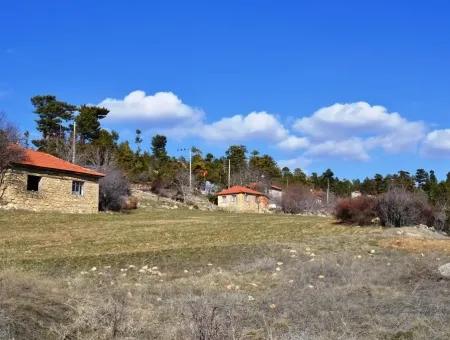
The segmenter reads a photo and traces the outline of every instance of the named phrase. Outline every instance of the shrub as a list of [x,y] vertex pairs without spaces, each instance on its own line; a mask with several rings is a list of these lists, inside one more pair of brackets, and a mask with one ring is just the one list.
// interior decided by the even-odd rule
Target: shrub
[[433,209],[428,202],[426,196],[422,193],[418,193],[410,192],[403,188],[395,187],[378,197],[376,210],[382,226],[397,227],[412,225],[425,224],[431,227],[434,223],[434,214]]
[[375,209],[376,205],[376,201],[374,198],[366,196],[361,196],[356,198],[347,198],[339,200],[335,208],[334,214],[336,218],[342,222],[351,224],[364,225],[368,225],[372,224],[373,219],[377,217],[377,214]]
[[99,184],[100,195],[99,202],[99,206],[100,210],[105,211],[118,211],[122,209],[126,200],[129,195],[130,191],[129,187],[129,183],[125,175],[119,170],[111,170],[106,172],[106,176],[100,179]]
[[283,194],[281,203],[283,212],[288,213],[294,214],[308,212],[312,213],[321,211],[325,208],[323,204],[322,199],[315,196],[313,192],[307,187],[303,185],[292,185],[287,188]]

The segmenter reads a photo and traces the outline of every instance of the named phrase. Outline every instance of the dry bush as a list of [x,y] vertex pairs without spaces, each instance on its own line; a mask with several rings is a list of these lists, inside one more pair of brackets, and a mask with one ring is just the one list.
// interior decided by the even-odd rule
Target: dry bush
[[130,192],[129,183],[124,173],[116,169],[111,170],[106,170],[106,176],[99,180],[99,206],[100,210],[105,211],[117,211],[122,210],[125,200],[129,196]]
[[347,198],[339,200],[336,205],[334,213],[335,217],[340,221],[346,223],[360,225],[369,225],[373,223],[372,221],[377,217],[376,209],[376,201],[373,197],[361,196],[356,198]]
[[18,273],[18,272],[7,271],[0,274],[0,339],[40,339],[57,338],[59,335],[52,330],[56,325],[58,327],[69,322],[73,314],[73,310],[66,302],[66,297],[59,287],[55,282],[27,274]]
[[18,144],[20,140],[18,129],[7,121],[4,114],[0,113],[0,201],[5,191],[7,184],[6,178],[7,176],[7,172],[12,164],[19,161],[23,159],[24,155],[24,151]]
[[326,207],[322,199],[315,196],[309,187],[302,185],[291,185],[284,191],[281,202],[282,206],[283,212],[288,213],[294,214],[303,213],[315,213],[322,212]]
[[425,224],[431,226],[433,225],[433,209],[428,202],[426,196],[422,193],[416,193],[410,192],[403,188],[398,187],[394,187],[387,192],[379,196],[376,210],[381,223],[383,226],[394,227],[398,227],[412,225]]

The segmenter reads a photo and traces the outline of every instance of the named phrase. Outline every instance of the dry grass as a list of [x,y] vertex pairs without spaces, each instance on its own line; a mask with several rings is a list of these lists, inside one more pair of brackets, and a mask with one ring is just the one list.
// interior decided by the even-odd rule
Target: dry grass
[[384,247],[381,229],[346,227],[326,218],[266,215],[244,215],[184,210],[140,210],[127,215],[101,214],[95,216],[38,214],[18,212],[8,212],[0,216],[0,240],[3,252],[0,276],[0,339],[204,339],[447,339],[450,332],[450,282],[441,278],[436,270],[439,265],[450,261],[450,254],[436,249],[423,255]]

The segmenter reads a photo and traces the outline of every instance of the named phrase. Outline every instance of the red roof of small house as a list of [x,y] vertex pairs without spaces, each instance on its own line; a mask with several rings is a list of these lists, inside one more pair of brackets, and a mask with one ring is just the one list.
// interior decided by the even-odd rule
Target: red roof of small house
[[276,189],[274,190],[282,191],[282,188],[278,186],[274,185],[271,185],[271,189]]
[[16,162],[16,164],[41,168],[81,174],[99,177],[103,177],[104,174],[95,171],[69,162],[46,153],[29,149],[24,149],[24,158],[20,161]]
[[252,195],[261,196],[267,196],[263,193],[259,192],[255,190],[250,189],[250,188],[238,185],[236,185],[226,189],[225,189],[217,193],[216,195],[220,196],[224,195],[228,195],[244,193]]

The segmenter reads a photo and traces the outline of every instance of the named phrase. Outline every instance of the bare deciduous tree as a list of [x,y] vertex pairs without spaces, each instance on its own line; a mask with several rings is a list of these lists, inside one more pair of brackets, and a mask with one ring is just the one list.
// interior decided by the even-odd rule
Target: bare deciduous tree
[[126,177],[120,170],[114,169],[106,169],[106,172],[103,168],[103,170],[106,174],[106,176],[100,179],[99,182],[100,197],[99,200],[100,210],[106,211],[108,210],[117,211],[121,210],[126,197],[130,194],[129,183]]
[[7,121],[4,114],[0,113],[0,202],[2,198],[6,189],[7,185],[6,179],[7,173],[13,163],[18,162],[23,159],[24,155],[23,148],[19,144],[20,139],[18,129]]
[[178,170],[174,179],[173,184],[177,191],[177,195],[181,195],[182,199],[183,202],[186,203],[190,194],[191,194],[191,188],[193,191],[195,187],[196,189],[197,184],[195,178],[195,176],[192,176],[192,180],[190,188],[189,170],[184,168],[182,168]]
[[407,191],[405,188],[399,187],[394,187],[378,198],[377,209],[378,215],[383,226],[393,227],[397,227],[420,224],[420,223],[429,224],[429,219],[432,215],[432,210],[425,195],[421,193],[415,193]]
[[327,210],[327,206],[323,199],[314,194],[309,187],[302,185],[290,185],[284,192],[282,198],[282,208],[284,212],[289,213],[318,213]]

